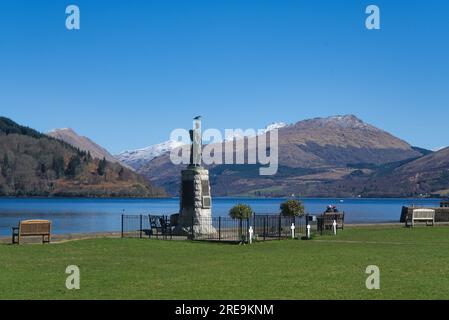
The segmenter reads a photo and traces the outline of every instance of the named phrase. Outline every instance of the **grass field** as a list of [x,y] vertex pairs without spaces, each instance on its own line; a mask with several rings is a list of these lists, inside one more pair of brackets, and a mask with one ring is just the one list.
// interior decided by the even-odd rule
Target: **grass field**
[[[449,299],[449,227],[438,226],[409,229],[394,227],[349,228],[334,236],[317,237],[311,241],[290,240],[274,241],[243,246],[182,241],[163,241],[143,239],[95,239],[47,245],[26,245],[20,246],[0,245],[0,299],[7,299],[334,299]],[[69,290],[65,289],[65,270],[68,265],[78,265],[81,271],[81,290]],[[378,265],[381,273],[381,290],[367,290],[365,285],[367,265]]]

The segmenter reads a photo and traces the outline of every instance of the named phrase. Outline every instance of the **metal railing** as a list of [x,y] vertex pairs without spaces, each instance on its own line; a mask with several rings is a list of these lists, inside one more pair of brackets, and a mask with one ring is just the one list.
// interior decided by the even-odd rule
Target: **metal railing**
[[165,215],[122,215],[121,219],[122,233],[122,238],[145,238],[168,239],[176,238],[208,241],[231,242],[249,242],[251,235],[252,241],[262,241],[292,238],[292,224],[294,227],[294,237],[298,238],[305,235],[305,227],[306,221],[305,217],[285,217],[280,215],[266,214],[258,214],[248,219],[233,219],[229,217],[196,218],[186,225],[180,226],[175,225],[174,220]]

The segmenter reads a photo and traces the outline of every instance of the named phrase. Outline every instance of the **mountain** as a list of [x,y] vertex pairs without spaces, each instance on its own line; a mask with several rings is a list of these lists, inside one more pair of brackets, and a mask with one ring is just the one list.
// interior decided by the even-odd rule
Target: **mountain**
[[183,145],[183,143],[178,141],[170,140],[165,142],[144,148],[130,151],[125,151],[115,156],[120,162],[125,164],[134,169],[139,170],[141,167],[155,158],[172,150]]
[[0,117],[0,196],[70,196],[93,197],[143,197],[160,196],[164,194],[162,190],[154,187],[144,178],[119,164],[93,158],[88,152],[80,150],[65,142],[48,136],[30,128],[22,126],[7,118]]
[[353,115],[335,116],[325,118],[317,118],[298,122],[294,125],[279,131],[280,160],[281,164],[291,167],[343,166],[356,163],[364,163],[381,164],[421,156],[422,154],[414,149],[406,142],[384,131],[364,122]]
[[118,160],[116,159],[105,149],[86,137],[78,135],[73,129],[67,128],[62,129],[55,129],[46,134],[53,138],[61,140],[83,151],[90,152],[93,158],[100,159],[106,158],[105,159],[110,162],[118,162]]
[[[162,155],[166,154],[175,149],[183,145],[185,143],[181,142],[172,140],[168,140],[159,144],[153,145],[145,148],[129,151],[125,151],[115,156],[120,162],[136,170],[140,170],[144,166],[154,159]],[[287,124],[280,122],[274,122],[258,133],[263,134],[270,131],[275,129],[279,129],[287,126]],[[239,135],[235,135],[228,138],[227,136],[225,140],[240,139],[245,138]]]
[[[369,179],[368,188],[364,191],[371,194],[379,194],[385,192],[395,196],[410,196],[434,194],[449,195],[449,147],[438,151],[396,167],[389,172],[375,175],[373,178]],[[376,192],[377,189],[382,192]]]
[[[364,122],[352,114],[305,120],[286,126],[281,126],[278,131],[279,157],[279,168],[277,174],[272,176],[259,176],[259,165],[213,165],[209,166],[213,195],[242,195],[281,196],[293,194],[305,196],[356,196],[364,191],[361,183],[379,171],[387,171],[423,156],[424,154],[404,141],[384,131]],[[164,154],[140,166],[138,172],[150,178],[155,185],[163,186],[170,194],[176,195],[179,189],[179,173],[182,167],[171,164],[168,154]],[[256,138],[250,136],[246,141]],[[249,148],[245,145],[245,152]]]

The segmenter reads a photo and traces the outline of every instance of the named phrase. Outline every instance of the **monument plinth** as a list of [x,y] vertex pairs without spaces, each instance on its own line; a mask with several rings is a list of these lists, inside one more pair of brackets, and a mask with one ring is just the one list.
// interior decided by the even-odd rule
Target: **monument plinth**
[[[194,129],[189,131],[192,142],[189,167],[181,172],[181,188],[180,207],[178,225],[178,232],[182,232],[191,235],[194,237],[208,235],[216,231],[212,224],[212,201],[211,196],[208,170],[201,166],[201,152],[202,148],[201,133],[201,122],[198,116],[194,121]],[[193,225],[193,234],[191,228]]]

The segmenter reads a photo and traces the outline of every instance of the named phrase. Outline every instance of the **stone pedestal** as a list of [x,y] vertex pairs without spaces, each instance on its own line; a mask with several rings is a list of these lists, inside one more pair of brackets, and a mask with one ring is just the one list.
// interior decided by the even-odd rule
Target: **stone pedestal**
[[191,166],[182,171],[181,195],[180,200],[180,213],[177,231],[186,234],[192,235],[192,233],[190,229],[193,224],[193,237],[198,237],[208,235],[217,231],[212,225],[211,211],[212,213],[212,204],[209,179],[209,171],[199,166]]

